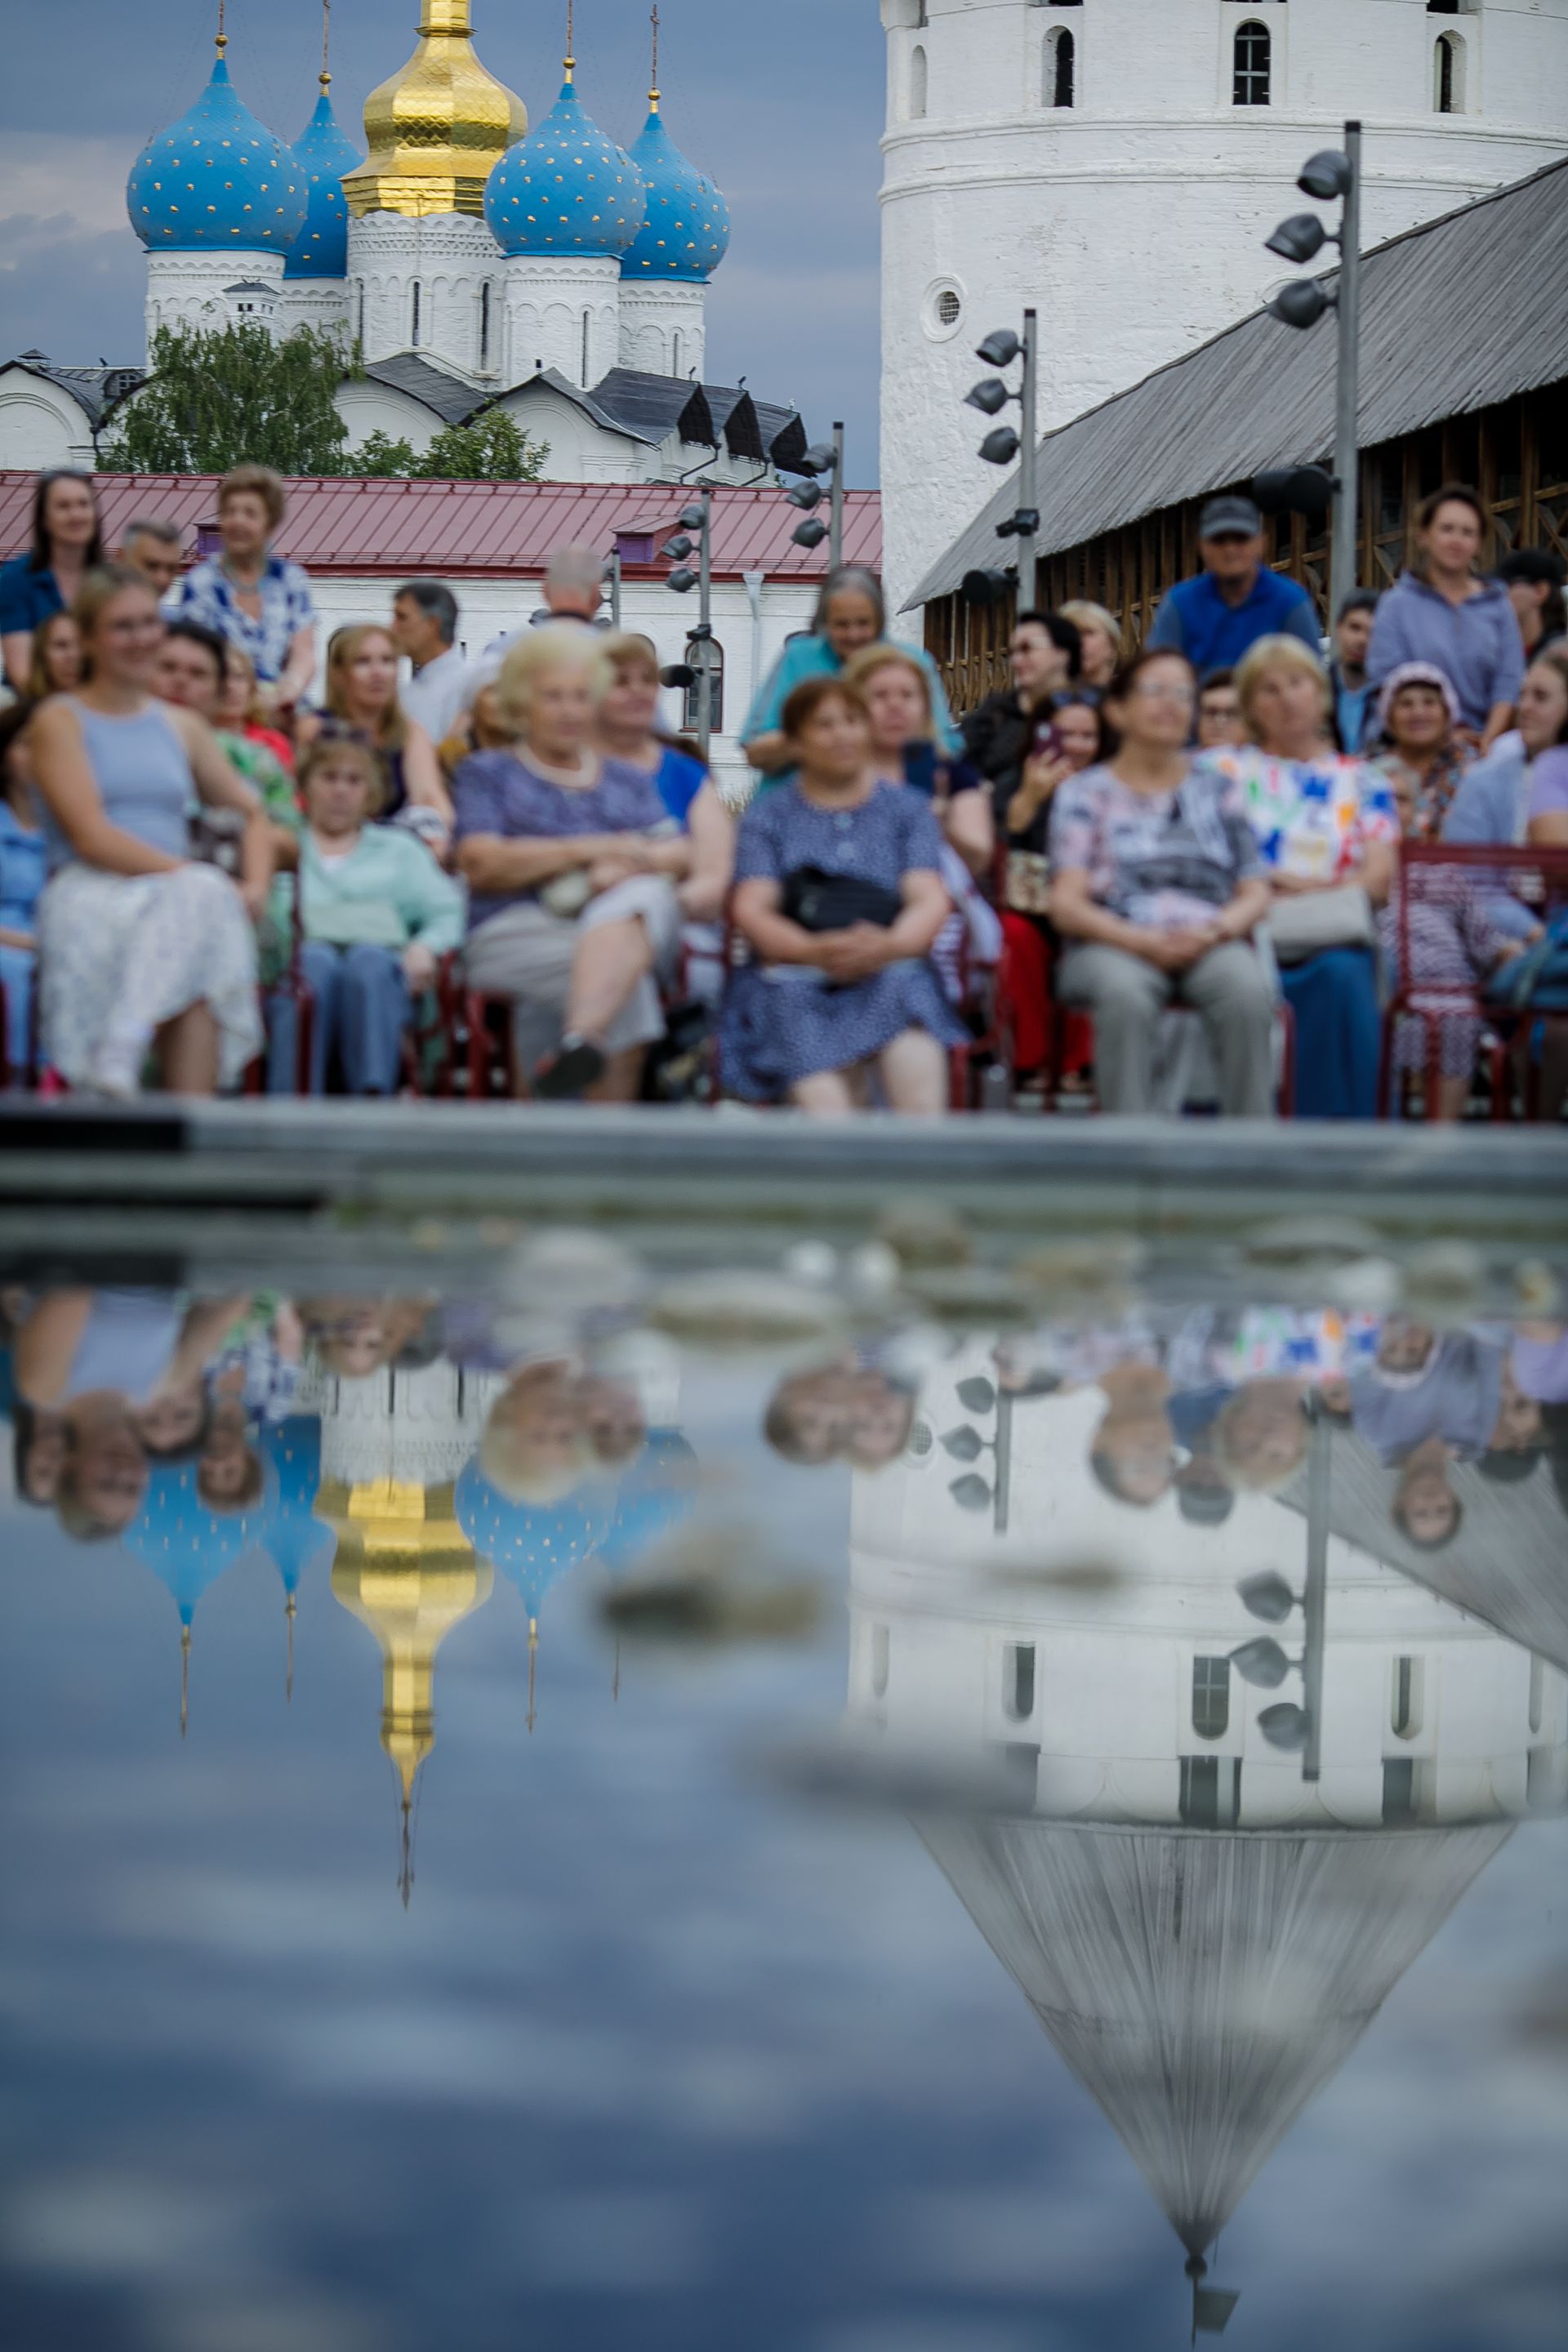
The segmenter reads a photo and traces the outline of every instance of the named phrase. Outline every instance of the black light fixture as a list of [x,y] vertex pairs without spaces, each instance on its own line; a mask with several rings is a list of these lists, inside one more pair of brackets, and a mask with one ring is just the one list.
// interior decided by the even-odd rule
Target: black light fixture
[[701,531],[707,519],[704,506],[700,502],[693,502],[683,509],[678,520],[681,531]]
[[1242,1580],[1237,1587],[1237,1593],[1248,1613],[1262,1622],[1279,1624],[1287,1622],[1297,1605],[1297,1598],[1287,1580],[1278,1572],[1270,1570],[1260,1572]]
[[699,586],[699,575],[688,567],[682,566],[670,572],[667,585],[675,593],[687,594]]
[[793,543],[809,550],[820,545],[829,538],[829,526],[818,519],[811,518],[801,522],[791,534]]
[[1258,1728],[1269,1745],[1286,1753],[1300,1753],[1307,1748],[1310,1730],[1310,1717],[1302,1707],[1287,1703],[1264,1709],[1258,1717]]
[[965,601],[972,604],[984,606],[1002,601],[1009,592],[1011,584],[1008,574],[999,569],[977,569],[966,572],[961,583],[962,593]]
[[997,415],[1014,396],[1003,379],[992,376],[978,382],[966,396],[966,404],[989,415]]
[[807,480],[797,485],[786,493],[786,499],[792,506],[808,512],[814,510],[822,501],[826,494],[820,483],[815,480]]
[[803,455],[797,470],[806,474],[815,475],[832,472],[837,463],[837,452],[835,446],[830,443],[811,445]]
[[1005,329],[991,332],[977,348],[976,356],[994,369],[1006,367],[1018,358],[1023,349],[1022,340],[1013,330]]
[[1017,458],[1021,446],[1020,436],[1012,426],[997,427],[982,443],[979,454],[985,462],[999,467],[1009,467]]
[[1266,242],[1266,248],[1294,263],[1305,264],[1316,257],[1329,239],[1329,232],[1319,215],[1303,213],[1287,217]]
[[1346,195],[1352,186],[1354,174],[1351,158],[1341,150],[1319,151],[1310,159],[1299,177],[1297,184],[1302,193],[1320,201],[1331,201]]
[[1335,478],[1321,466],[1310,465],[1266,470],[1254,478],[1252,488],[1253,499],[1263,513],[1274,515],[1299,513],[1310,520],[1321,520],[1331,509]]
[[678,562],[683,562],[693,553],[693,541],[683,533],[673,538],[661,551],[663,558]]
[[1335,296],[1316,279],[1298,279],[1287,284],[1265,306],[1272,316],[1293,328],[1304,330],[1314,326],[1335,302]]
[[1278,1689],[1291,1670],[1291,1663],[1280,1644],[1263,1635],[1245,1643],[1230,1654],[1230,1661],[1242,1679],[1254,1687]]

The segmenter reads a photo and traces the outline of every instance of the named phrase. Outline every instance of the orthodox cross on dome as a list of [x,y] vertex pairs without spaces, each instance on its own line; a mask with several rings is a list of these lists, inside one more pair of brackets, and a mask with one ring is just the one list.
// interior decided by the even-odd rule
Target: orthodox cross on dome
[[331,8],[332,0],[323,0],[323,30],[321,70],[319,79],[323,92],[330,88],[331,78],[330,68]]
[[227,39],[226,26],[226,0],[218,0],[217,12],[217,31],[216,38],[216,45],[221,58],[226,50]]
[[650,109],[657,113],[660,106],[661,92],[659,85],[659,47],[661,23],[660,10],[657,3],[651,9],[652,58],[651,86],[649,92]]
[[576,61],[574,52],[574,0],[567,0],[567,20],[566,54],[563,61],[566,81],[570,84],[574,82]]

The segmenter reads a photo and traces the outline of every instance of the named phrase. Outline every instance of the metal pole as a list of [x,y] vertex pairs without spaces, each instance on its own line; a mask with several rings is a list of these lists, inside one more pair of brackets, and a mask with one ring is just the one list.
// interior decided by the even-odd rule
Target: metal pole
[[[1022,407],[1022,433],[1019,478],[1020,512],[1032,518],[1037,511],[1037,487],[1038,324],[1037,311],[1031,308],[1024,313]],[[1036,609],[1037,591],[1037,524],[1033,523],[1018,536],[1018,609],[1021,614]]]
[[1362,255],[1362,123],[1353,120],[1345,125],[1345,152],[1350,166],[1350,184],[1344,199],[1338,297],[1339,337],[1335,459],[1336,484],[1331,558],[1331,623],[1345,597],[1359,584],[1359,371]]
[[623,570],[621,551],[617,543],[610,560],[610,597],[612,623],[615,632],[620,633],[622,626],[622,597]]
[[1305,1781],[1316,1782],[1321,1779],[1326,1599],[1332,1458],[1332,1423],[1321,1414],[1312,1424],[1308,1475],[1308,1549],[1303,1606],[1305,1627],[1303,1666],[1303,1702],[1307,1724],[1302,1771]]
[[699,740],[703,765],[710,762],[712,726],[711,535],[712,497],[710,488],[702,491],[703,518],[700,533],[700,642],[701,661],[699,676]]
[[845,509],[845,424],[840,421],[833,425],[833,444],[836,452],[831,488],[829,551],[831,570],[837,572],[843,563]]

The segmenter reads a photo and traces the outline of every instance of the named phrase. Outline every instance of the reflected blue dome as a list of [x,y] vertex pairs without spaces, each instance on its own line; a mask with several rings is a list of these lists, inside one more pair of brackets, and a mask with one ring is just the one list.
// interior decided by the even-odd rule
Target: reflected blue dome
[[342,183],[343,174],[357,168],[363,158],[336,121],[328,90],[324,86],[308,127],[292,150],[295,163],[307,184],[307,203],[303,227],[289,252],[284,272],[286,278],[342,278],[347,273],[349,210]]
[[252,1507],[234,1512],[216,1512],[202,1498],[198,1484],[200,1465],[193,1461],[153,1465],[142,1513],[124,1533],[124,1548],[153,1570],[175,1601],[183,1625],[189,1627],[202,1595],[263,1536],[274,1498],[269,1477],[266,1489]]
[[616,1496],[613,1523],[597,1549],[603,1566],[616,1575],[635,1567],[689,1518],[696,1507],[698,1460],[688,1440],[677,1430],[656,1430],[649,1433],[644,1451],[621,1481]]
[[321,1476],[321,1423],[314,1416],[291,1415],[280,1423],[262,1427],[258,1447],[269,1472],[273,1504],[260,1532],[260,1546],[277,1569],[289,1595],[296,1591],[305,1570],[320,1564],[330,1567],[337,1542],[333,1530],[313,1515]]
[[205,89],[188,113],[145,146],[132,170],[126,190],[131,226],[148,249],[286,250],[305,222],[306,178],[290,152],[241,102],[232,87],[225,61],[220,55]]
[[728,252],[731,230],[729,205],[712,181],[684,156],[672,141],[656,106],[629,155],[646,188],[647,213],[643,226],[622,258],[623,278],[705,283]]
[[511,1502],[492,1486],[475,1462],[468,1464],[455,1488],[458,1522],[475,1551],[511,1582],[521,1593],[531,1620],[539,1618],[544,1599],[556,1583],[596,1550],[609,1533],[615,1511],[615,1490],[601,1478],[591,1481],[557,1504],[535,1505]]
[[530,135],[509,150],[493,170],[486,187],[485,217],[504,255],[542,257],[616,257],[624,253],[643,228],[647,200],[640,175],[628,156],[591,121],[569,79],[553,107]]

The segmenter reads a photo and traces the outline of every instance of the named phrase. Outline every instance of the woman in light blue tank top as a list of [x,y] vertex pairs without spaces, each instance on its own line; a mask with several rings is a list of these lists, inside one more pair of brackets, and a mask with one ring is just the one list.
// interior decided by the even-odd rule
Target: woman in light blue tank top
[[[125,1098],[136,1095],[150,1058],[169,1091],[207,1094],[236,1084],[261,1047],[253,919],[264,908],[272,865],[268,828],[258,801],[238,779],[206,725],[193,713],[158,703],[149,688],[164,625],[153,593],[139,573],[113,565],[90,574],[76,607],[89,668],[81,692],[46,702],[33,719],[29,739],[48,838],[50,877],[39,906],[41,1061],[72,1086]],[[245,814],[241,887],[188,856],[188,812],[193,797]]]

